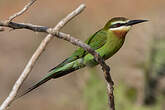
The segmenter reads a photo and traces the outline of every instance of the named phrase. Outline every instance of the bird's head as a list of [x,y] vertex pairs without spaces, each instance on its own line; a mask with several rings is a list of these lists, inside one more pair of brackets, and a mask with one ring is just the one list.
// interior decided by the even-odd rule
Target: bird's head
[[125,36],[129,30],[130,30],[133,25],[144,22],[149,21],[147,20],[130,20],[126,18],[122,17],[116,17],[114,18],[113,18],[107,22],[105,26],[104,25],[104,29],[111,31],[119,37],[125,37]]

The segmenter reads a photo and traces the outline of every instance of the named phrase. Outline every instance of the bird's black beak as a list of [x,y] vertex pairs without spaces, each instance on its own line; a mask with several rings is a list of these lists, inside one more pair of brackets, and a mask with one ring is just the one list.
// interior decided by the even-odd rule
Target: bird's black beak
[[131,20],[126,23],[127,26],[131,26],[139,23],[146,22],[149,20]]

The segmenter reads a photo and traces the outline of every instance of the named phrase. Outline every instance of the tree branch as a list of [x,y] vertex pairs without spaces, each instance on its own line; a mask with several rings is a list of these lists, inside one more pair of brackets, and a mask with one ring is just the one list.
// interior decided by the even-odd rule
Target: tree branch
[[10,22],[15,18],[22,15],[24,13],[25,13],[36,0],[31,0],[28,4],[24,6],[24,8],[20,11],[9,17],[10,18],[6,21],[9,23]]
[[14,29],[28,29],[37,32],[43,32],[48,34],[46,38],[42,41],[40,45],[29,61],[21,75],[14,85],[12,90],[8,97],[1,106],[0,109],[0,110],[4,110],[13,100],[16,95],[17,92],[22,83],[28,75],[32,69],[35,63],[41,54],[44,50],[46,46],[52,38],[54,36],[67,41],[73,44],[82,48],[87,51],[94,56],[95,60],[102,66],[102,70],[104,71],[104,76],[106,80],[107,84],[107,90],[109,102],[109,106],[110,110],[115,110],[114,98],[113,91],[113,86],[114,84],[110,75],[110,68],[104,61],[98,53],[93,50],[90,46],[75,38],[67,34],[58,31],[62,28],[62,27],[74,17],[80,13],[85,7],[84,3],[71,13],[69,14],[57,24],[54,28],[50,28],[43,26],[36,25],[25,23],[8,22],[8,23],[1,21],[0,22],[0,26],[4,27],[8,27]]

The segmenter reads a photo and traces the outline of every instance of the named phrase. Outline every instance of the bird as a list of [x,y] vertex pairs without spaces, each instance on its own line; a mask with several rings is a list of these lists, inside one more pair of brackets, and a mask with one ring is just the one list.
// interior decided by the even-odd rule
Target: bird
[[[102,60],[106,60],[114,55],[122,46],[125,40],[126,35],[133,25],[144,22],[149,21],[147,20],[139,20],[141,19],[135,20],[130,20],[124,17],[114,17],[107,22],[104,27],[89,37],[84,43],[88,44],[89,46],[97,52],[99,53],[99,55],[104,59]],[[84,67],[89,66],[94,66],[98,64],[97,62],[92,55],[83,49],[84,48],[79,47],[78,49],[73,52],[71,56],[66,59],[55,67],[50,70],[45,77],[44,77],[32,86],[26,90],[20,95],[17,98],[21,97],[28,93],[37,88],[48,81],[52,79],[55,79],[63,76],[73,72]]]

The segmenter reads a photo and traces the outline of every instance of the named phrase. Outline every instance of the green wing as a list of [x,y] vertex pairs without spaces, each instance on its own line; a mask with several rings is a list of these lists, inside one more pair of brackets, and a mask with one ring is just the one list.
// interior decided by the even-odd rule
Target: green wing
[[[104,32],[106,31],[100,30],[86,40],[85,43],[91,46],[91,49],[92,47],[95,51],[96,50],[100,48],[105,44],[107,39],[107,35],[106,34],[108,33]],[[87,54],[89,53],[82,48],[78,48],[71,56],[58,65],[50,70],[51,71],[55,69],[56,68],[61,67],[68,63],[69,63],[75,60],[83,57]]]

